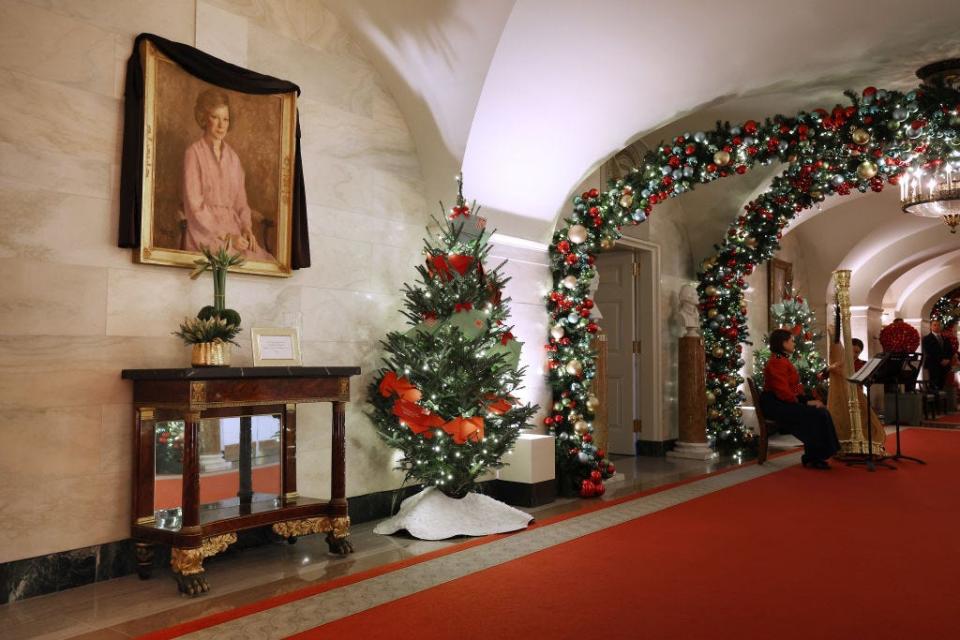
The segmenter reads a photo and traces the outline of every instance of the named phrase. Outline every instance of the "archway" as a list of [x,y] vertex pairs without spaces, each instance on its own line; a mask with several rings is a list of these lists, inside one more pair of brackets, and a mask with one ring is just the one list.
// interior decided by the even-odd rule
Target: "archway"
[[594,403],[587,388],[595,372],[588,339],[598,328],[587,318],[593,303],[588,294],[597,252],[610,247],[624,225],[644,222],[657,204],[706,183],[778,161],[788,165],[768,189],[750,202],[698,272],[702,325],[707,353],[708,431],[720,449],[741,451],[750,440],[740,417],[742,342],[747,341],[744,278],[776,253],[784,226],[800,212],[833,195],[882,191],[886,184],[896,184],[905,169],[928,167],[955,152],[960,142],[960,95],[952,88],[924,86],[906,93],[866,88],[861,94],[847,93],[852,105],[799,113],[792,117],[777,115],[761,123],[751,120],[736,126],[721,122],[711,132],[684,133],[652,150],[630,174],[612,182],[604,192],[594,188],[574,198],[572,214],[554,235],[549,252],[555,283],[546,300],[552,323],[548,362],[550,383],[555,393],[554,412],[544,420],[557,439],[558,468],[576,481],[604,468],[602,452],[592,447],[588,436]]

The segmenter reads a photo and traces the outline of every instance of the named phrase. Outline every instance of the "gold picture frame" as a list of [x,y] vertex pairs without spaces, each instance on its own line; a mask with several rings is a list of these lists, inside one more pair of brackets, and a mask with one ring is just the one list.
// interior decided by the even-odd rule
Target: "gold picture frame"
[[299,334],[298,329],[281,327],[279,328],[251,328],[251,335],[254,366],[302,366],[302,355],[300,347]]
[[786,297],[792,294],[793,287],[792,274],[792,263],[774,258],[769,261],[768,270],[768,326],[769,330],[775,330],[772,306],[780,302]]
[[[230,271],[282,277],[291,276],[292,200],[296,150],[296,92],[256,95],[219,88],[192,75],[163,54],[149,41],[141,42],[141,53],[144,75],[144,107],[141,236],[140,247],[134,250],[134,259],[139,263],[193,268],[195,260],[202,257],[199,246],[209,246],[214,249],[230,238],[232,251],[243,251],[246,262]],[[199,146],[210,130],[199,128],[204,93],[225,96],[228,102],[226,133],[221,133],[217,155]],[[223,168],[216,185],[193,170],[190,154],[193,150]],[[206,222],[235,219],[246,226],[240,234],[235,227],[217,227]],[[231,200],[237,204],[206,206],[205,197],[215,191],[224,202]],[[231,211],[234,217],[214,217],[209,212],[215,209]]]

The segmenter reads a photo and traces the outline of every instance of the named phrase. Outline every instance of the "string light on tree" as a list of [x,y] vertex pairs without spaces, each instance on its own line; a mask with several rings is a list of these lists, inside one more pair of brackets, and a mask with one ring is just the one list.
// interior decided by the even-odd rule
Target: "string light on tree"
[[406,284],[403,314],[412,328],[405,333],[391,332],[384,339],[384,367],[377,372],[367,394],[373,409],[370,415],[381,439],[401,453],[399,467],[409,479],[436,486],[449,496],[462,497],[474,489],[476,479],[488,469],[502,466],[501,457],[512,448],[521,428],[525,426],[538,407],[520,403],[513,394],[520,388],[525,369],[518,367],[520,347],[507,323],[508,311],[502,291],[506,279],[497,267],[488,271],[483,267],[490,250],[485,224],[476,207],[468,205],[462,196],[462,182],[458,180],[457,204],[434,223],[440,227],[436,243],[425,239],[425,264],[417,267],[419,279],[414,285]]

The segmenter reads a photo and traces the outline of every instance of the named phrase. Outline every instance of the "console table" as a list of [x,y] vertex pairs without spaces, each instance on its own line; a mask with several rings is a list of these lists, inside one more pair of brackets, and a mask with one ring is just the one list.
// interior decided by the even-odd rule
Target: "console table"
[[[236,531],[270,524],[274,533],[293,542],[297,536],[326,531],[330,551],[344,556],[353,550],[348,538],[349,522],[345,492],[345,405],[349,400],[350,377],[361,373],[359,367],[231,367],[227,368],[123,369],[121,377],[134,383],[135,430],[131,530],[136,544],[139,577],[149,578],[155,542],[171,546],[171,564],[181,593],[193,596],[209,591],[202,565],[203,559],[221,552],[237,539]],[[299,496],[296,487],[297,404],[332,402],[332,439],[330,500]]]

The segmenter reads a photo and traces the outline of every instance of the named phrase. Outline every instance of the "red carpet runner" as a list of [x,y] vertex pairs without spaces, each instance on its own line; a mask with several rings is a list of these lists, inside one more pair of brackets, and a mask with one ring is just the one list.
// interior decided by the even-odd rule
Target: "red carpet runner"
[[432,639],[551,638],[738,638],[889,638],[932,639],[957,637],[957,582],[960,571],[960,494],[957,490],[960,433],[914,429],[903,433],[904,453],[927,459],[927,467],[904,461],[898,471],[847,468],[837,464],[828,472],[793,467],[445,584],[300,634],[294,638]]

